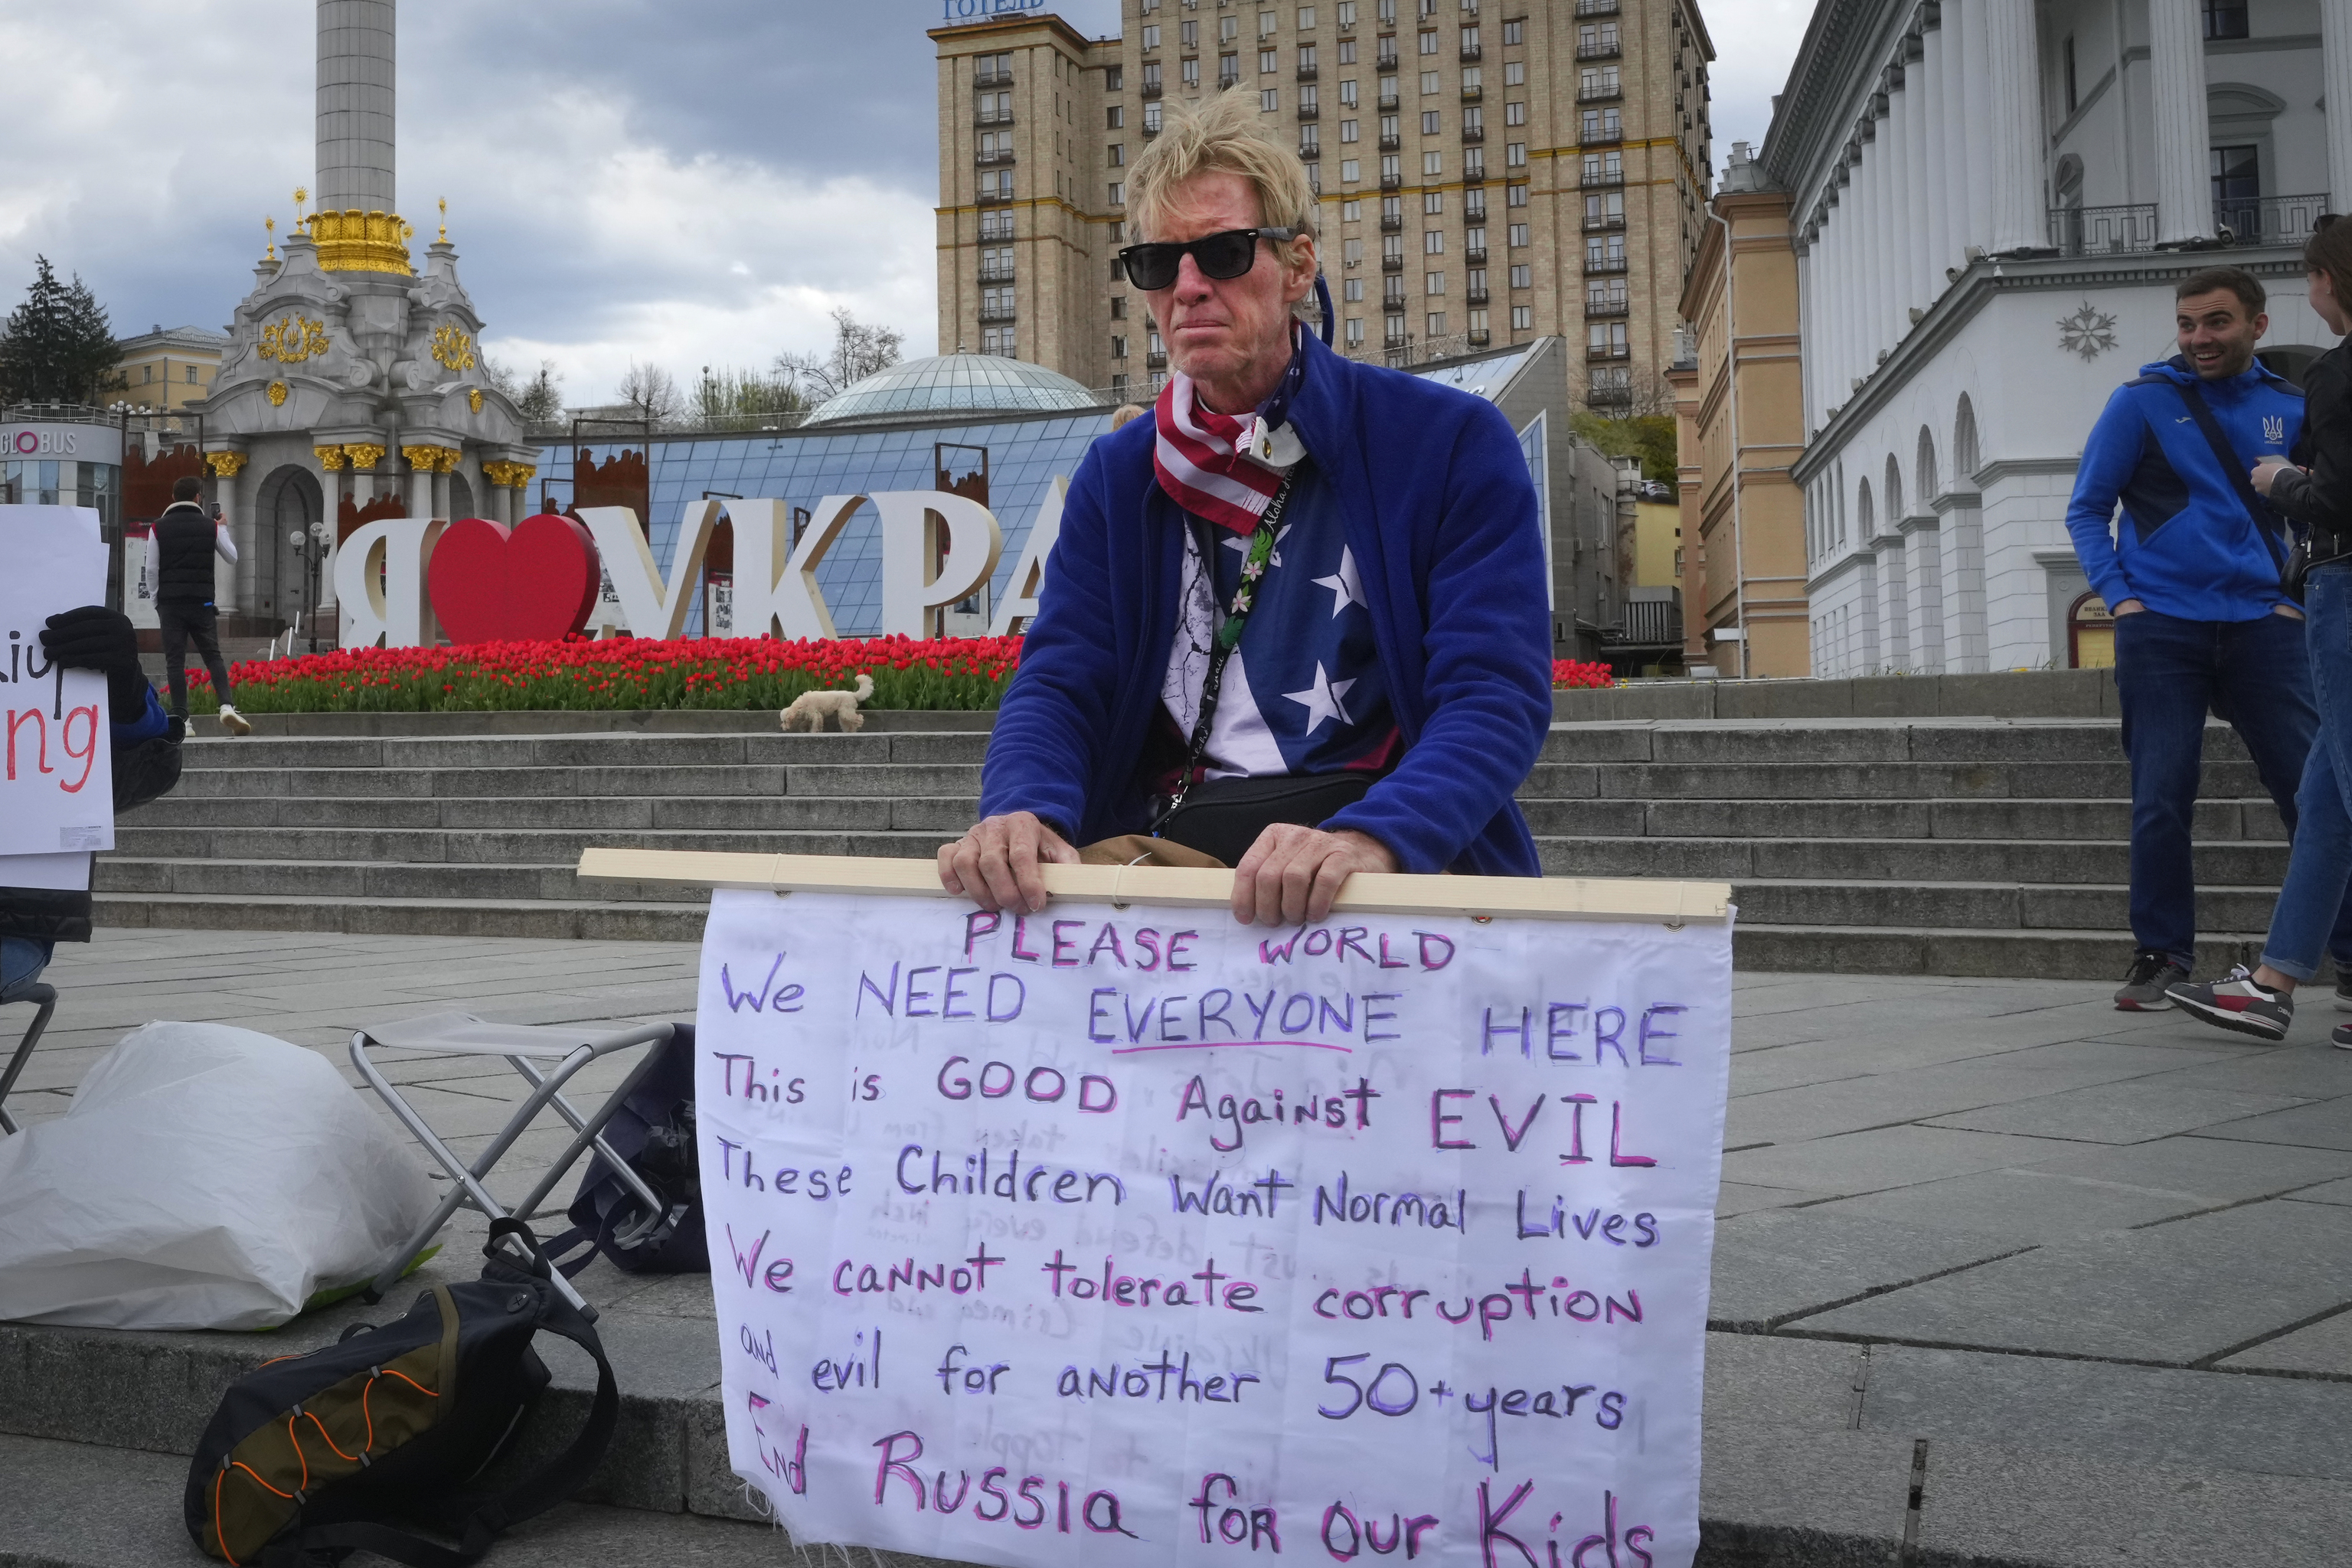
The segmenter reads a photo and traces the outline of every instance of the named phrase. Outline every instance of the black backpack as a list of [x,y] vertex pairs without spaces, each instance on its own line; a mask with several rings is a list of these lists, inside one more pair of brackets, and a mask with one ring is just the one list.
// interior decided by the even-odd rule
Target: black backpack
[[[679,1022],[668,1042],[654,1047],[661,1054],[603,1130],[604,1142],[661,1201],[652,1214],[600,1152],[592,1159],[567,1214],[572,1228],[548,1240],[544,1250],[568,1278],[575,1276],[601,1253],[624,1271],[634,1273],[709,1272],[695,1132],[694,1025]],[[564,1256],[584,1241],[589,1249],[567,1261]]]
[[[320,1553],[334,1563],[361,1548],[415,1568],[459,1568],[480,1558],[499,1532],[571,1497],[594,1470],[613,1436],[619,1401],[612,1370],[589,1320],[554,1287],[545,1256],[521,1222],[501,1218],[491,1225],[488,1265],[478,1281],[431,1287],[403,1319],[382,1326],[354,1325],[337,1344],[263,1363],[231,1385],[195,1450],[184,1504],[186,1527],[205,1552],[230,1563],[296,1568]],[[599,1382],[587,1423],[567,1449],[515,1487],[493,1495],[466,1489],[509,1445],[550,1374],[530,1344],[541,1328],[579,1343],[595,1360]],[[415,1521],[457,1540],[448,1548],[384,1521]],[[499,1244],[511,1235],[530,1255],[526,1267]]]

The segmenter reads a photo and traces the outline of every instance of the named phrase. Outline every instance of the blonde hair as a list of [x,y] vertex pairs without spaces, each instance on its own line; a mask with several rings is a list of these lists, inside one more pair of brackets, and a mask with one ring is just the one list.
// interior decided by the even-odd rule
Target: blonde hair
[[[1262,226],[1293,227],[1310,238],[1316,232],[1317,201],[1303,163],[1260,113],[1254,99],[1241,90],[1226,90],[1195,107],[1170,104],[1160,137],[1147,143],[1128,181],[1128,205],[1139,237],[1148,236],[1161,217],[1175,189],[1200,174],[1217,173],[1238,174],[1253,186],[1258,200]],[[1286,266],[1295,261],[1298,247],[1294,241],[1278,244],[1277,252]]]
[[1110,428],[1115,431],[1135,418],[1141,416],[1145,411],[1141,406],[1131,404],[1124,404],[1114,410],[1110,416]]

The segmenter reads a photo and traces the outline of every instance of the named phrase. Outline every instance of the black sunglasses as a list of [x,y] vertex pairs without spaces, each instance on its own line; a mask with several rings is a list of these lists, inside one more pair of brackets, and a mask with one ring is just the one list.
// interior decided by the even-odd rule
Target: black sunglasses
[[1149,292],[1162,289],[1174,284],[1182,257],[1191,253],[1203,276],[1221,280],[1241,277],[1254,266],[1257,238],[1286,242],[1297,237],[1300,231],[1293,227],[1261,226],[1216,232],[1184,243],[1141,243],[1126,247],[1117,255],[1133,286]]

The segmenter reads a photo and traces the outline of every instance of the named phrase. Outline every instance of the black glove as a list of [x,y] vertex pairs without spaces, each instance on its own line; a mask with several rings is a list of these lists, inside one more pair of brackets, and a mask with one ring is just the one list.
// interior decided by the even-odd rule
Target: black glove
[[100,671],[108,679],[110,717],[112,722],[132,723],[143,717],[151,687],[141,664],[135,629],[126,615],[92,604],[49,616],[39,637],[47,658],[63,668]]

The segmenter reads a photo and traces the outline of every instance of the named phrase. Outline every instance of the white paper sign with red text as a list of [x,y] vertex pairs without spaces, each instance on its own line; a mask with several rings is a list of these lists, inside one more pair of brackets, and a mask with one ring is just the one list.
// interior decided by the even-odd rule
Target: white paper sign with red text
[[[49,615],[105,600],[108,551],[100,537],[99,513],[88,508],[0,504],[0,856],[46,855],[110,848],[113,843],[112,788],[106,679],[99,672],[54,668],[42,648],[38,636]],[[7,883],[6,867],[0,864],[0,886]]]
[[719,891],[704,941],[698,1018],[698,1131],[733,1468],[767,1496],[794,1537],[997,1564],[1412,1563],[1458,1568],[1687,1568],[1696,1547],[1704,1327],[1728,1074],[1730,929],[1534,919],[1355,917],[1269,935],[1215,910],[1060,901],[1025,920],[931,898]]

